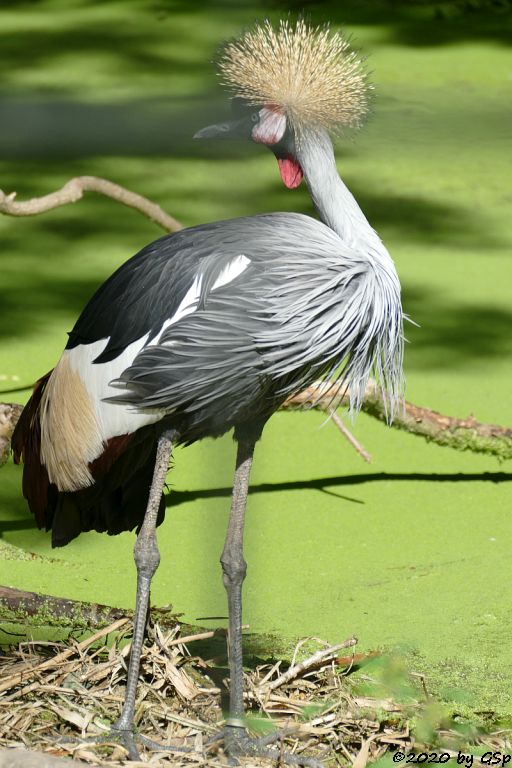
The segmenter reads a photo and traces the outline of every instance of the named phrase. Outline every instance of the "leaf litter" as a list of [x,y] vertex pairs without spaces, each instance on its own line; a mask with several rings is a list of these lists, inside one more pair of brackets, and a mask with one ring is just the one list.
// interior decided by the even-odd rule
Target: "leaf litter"
[[[128,762],[125,748],[114,742],[101,742],[120,714],[124,694],[130,630],[129,619],[122,618],[80,642],[24,642],[0,655],[0,746],[37,751],[57,757],[67,757],[97,766],[204,766],[227,766],[228,762],[219,733],[227,710],[228,670],[219,666],[218,661],[192,655],[193,642],[213,636],[213,631],[181,637],[179,625],[165,632],[158,623],[149,628],[142,656],[135,712],[136,731],[162,746],[161,750],[148,748],[139,742],[141,762]],[[419,748],[408,724],[420,714],[425,702],[410,698],[405,704],[390,697],[361,695],[349,675],[356,665],[373,655],[354,654],[355,637],[333,647],[314,638],[298,643],[290,664],[272,661],[245,670],[246,729],[258,736],[279,729],[275,761],[238,757],[240,766],[284,765],[280,757],[282,751],[315,757],[327,766],[351,766],[363,768],[390,750],[415,751]],[[505,743],[496,735],[479,738],[482,743]],[[320,649],[306,656],[313,642],[320,645]],[[339,656],[341,649],[349,649],[351,656]]]

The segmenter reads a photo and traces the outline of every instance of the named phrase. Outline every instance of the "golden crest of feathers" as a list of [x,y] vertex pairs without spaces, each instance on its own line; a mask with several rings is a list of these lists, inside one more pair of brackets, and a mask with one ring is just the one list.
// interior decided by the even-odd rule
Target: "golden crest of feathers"
[[275,105],[282,109],[298,133],[305,127],[321,127],[335,133],[347,127],[359,127],[369,110],[369,86],[363,61],[350,47],[348,43],[339,33],[330,31],[328,27],[311,27],[301,19],[294,25],[281,19],[278,29],[274,29],[268,19],[225,46],[218,64],[222,82],[233,91],[233,95],[242,98],[252,105]]

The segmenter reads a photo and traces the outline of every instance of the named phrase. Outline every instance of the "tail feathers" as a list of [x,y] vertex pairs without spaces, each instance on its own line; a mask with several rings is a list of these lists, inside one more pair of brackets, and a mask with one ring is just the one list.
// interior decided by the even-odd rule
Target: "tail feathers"
[[[131,436],[121,436],[116,443],[110,441],[96,466],[96,473],[99,466],[108,467],[108,471],[97,477],[95,484],[80,491],[59,493],[51,524],[52,534],[52,546],[57,547],[64,545],[83,532],[92,530],[115,535],[128,530],[139,529],[142,524],[147,505],[156,456],[156,437],[153,430],[141,430]],[[158,515],[157,526],[163,521],[165,512],[165,500],[162,494]],[[120,445],[125,448],[113,462],[104,454],[120,451]]]
[[29,503],[30,508],[35,517],[39,528],[48,527],[47,520],[47,509],[56,503],[57,489],[50,483],[46,469],[40,459],[40,448],[41,436],[38,412],[40,402],[47,382],[51,374],[51,371],[35,383],[33,394],[24,408],[15,428],[11,442],[15,463],[24,463],[22,490]]
[[[23,493],[39,527],[52,531],[52,547],[63,546],[83,532],[93,530],[114,535],[127,530],[139,529],[144,519],[155,462],[158,425],[146,427],[131,435],[123,435],[109,440],[102,454],[89,467],[96,482],[91,486],[75,492],[60,492],[54,484],[49,481],[48,474],[40,458],[41,438],[39,415],[39,404],[51,372],[36,383],[33,394],[24,409],[13,433],[12,444],[15,463],[24,462],[23,479]],[[165,510],[164,496],[161,498],[157,524],[163,521]]]
[[[52,546],[57,547],[63,546],[83,532],[92,530],[113,535],[136,528],[138,533],[146,510],[156,455],[156,439],[151,435],[142,444],[138,441],[124,452],[111,467],[109,472],[98,480],[94,485],[80,491],[59,493],[51,524],[52,534]],[[165,512],[165,500],[162,494],[158,515],[157,526],[163,521]]]

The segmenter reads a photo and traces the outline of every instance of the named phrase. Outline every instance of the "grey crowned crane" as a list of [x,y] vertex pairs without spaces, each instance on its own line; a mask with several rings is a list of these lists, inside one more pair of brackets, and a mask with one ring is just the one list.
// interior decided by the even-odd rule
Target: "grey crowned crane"
[[52,545],[61,547],[85,530],[115,533],[136,528],[135,561],[138,575],[134,631],[124,707],[114,730],[137,759],[132,722],[151,579],[160,561],[155,530],[164,518],[163,488],[173,446],[222,435],[233,428],[237,451],[230,518],[221,563],[229,606],[230,711],[225,728],[225,745],[231,753],[267,753],[244,731],[242,663],[242,584],[247,570],[243,555],[244,518],[253,450],[267,420],[287,397],[323,377],[334,377],[349,390],[352,410],[359,408],[369,375],[373,372],[386,394],[390,416],[402,395],[403,318],[398,277],[389,254],[337,172],[330,134],[360,124],[368,109],[368,88],[363,64],[339,34],[299,23],[281,22],[277,30],[265,21],[225,47],[218,62],[223,80],[246,110],[234,120],[199,130],[198,138],[243,137],[268,146],[276,156],[284,185],[294,189],[304,177],[321,221],[294,213],[274,213],[203,224],[157,239],[120,267],[94,294],[77,321],[57,366],[38,382],[12,437],[15,460],[24,462],[23,491],[39,526],[52,531]]

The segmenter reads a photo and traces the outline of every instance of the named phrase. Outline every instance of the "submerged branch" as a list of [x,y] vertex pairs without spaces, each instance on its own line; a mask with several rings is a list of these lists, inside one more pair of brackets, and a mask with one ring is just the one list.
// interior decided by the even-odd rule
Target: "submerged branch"
[[[488,454],[503,460],[512,459],[512,429],[502,426],[483,423],[476,420],[473,416],[463,419],[447,416],[435,411],[405,401],[402,408],[396,413],[391,426],[405,431],[441,445],[457,450]],[[334,409],[348,403],[349,392],[340,392],[338,386],[320,382],[285,400],[282,410],[299,410],[320,409],[332,415]],[[0,466],[7,461],[9,454],[10,439],[22,409],[18,404],[0,403]],[[366,389],[362,410],[380,421],[387,422],[386,406],[379,388],[374,382],[370,382]],[[364,449],[350,433],[346,437],[366,461],[370,458]],[[337,419],[335,423],[339,429],[339,423]]]
[[[93,603],[84,602],[29,592],[0,585],[0,623],[16,623],[25,622],[33,626],[53,626],[79,628],[101,628],[121,619],[126,619],[131,615],[130,611]],[[172,624],[178,623],[173,617]]]
[[0,213],[13,216],[31,216],[41,214],[58,207],[81,200],[85,191],[91,191],[101,194],[138,211],[168,232],[173,232],[182,228],[182,224],[165,212],[160,206],[146,198],[117,184],[103,178],[92,176],[80,176],[71,179],[59,189],[44,196],[20,202],[16,201],[16,192],[6,194],[0,189]]
[[[512,428],[479,422],[473,416],[463,419],[447,416],[435,411],[405,401],[402,408],[396,413],[391,426],[424,438],[429,441],[461,451],[466,450],[495,456],[501,460],[512,459]],[[340,393],[337,385],[328,386],[319,382],[287,400],[282,407],[289,410],[313,408],[328,410],[348,403],[349,392]],[[381,421],[386,422],[387,418],[385,403],[379,388],[374,382],[370,382],[366,389],[362,410]]]
[[[40,626],[66,628],[73,630],[101,630],[118,622],[126,622],[133,619],[133,610],[120,608],[21,590],[5,586],[0,586],[0,624],[20,624],[32,627]],[[180,626],[195,634],[186,638],[187,642],[216,635],[220,630],[204,633],[200,638],[196,633],[196,627],[183,623],[170,607],[151,607],[151,620],[166,629]],[[0,681],[0,692],[3,685]],[[38,556],[27,554],[33,558]]]
[[[120,627],[129,628],[133,619],[133,610],[36,593],[0,586],[0,643],[12,642],[31,633],[32,628],[51,627],[70,634],[94,631],[93,635],[82,642],[88,644],[115,631]],[[181,616],[173,612],[170,606],[159,607],[151,606],[150,615],[151,623],[172,632],[179,628],[179,634],[167,643],[168,646],[194,642],[207,644],[208,658],[223,657],[226,649],[226,630],[221,626],[206,630],[204,625],[194,625],[181,621]],[[264,658],[274,653],[286,657],[290,641],[273,633],[263,632],[254,633],[249,631],[244,633],[244,643],[248,654],[256,658]],[[9,688],[13,681],[3,676],[0,680],[0,694]],[[19,550],[22,558],[39,558],[35,554]]]

